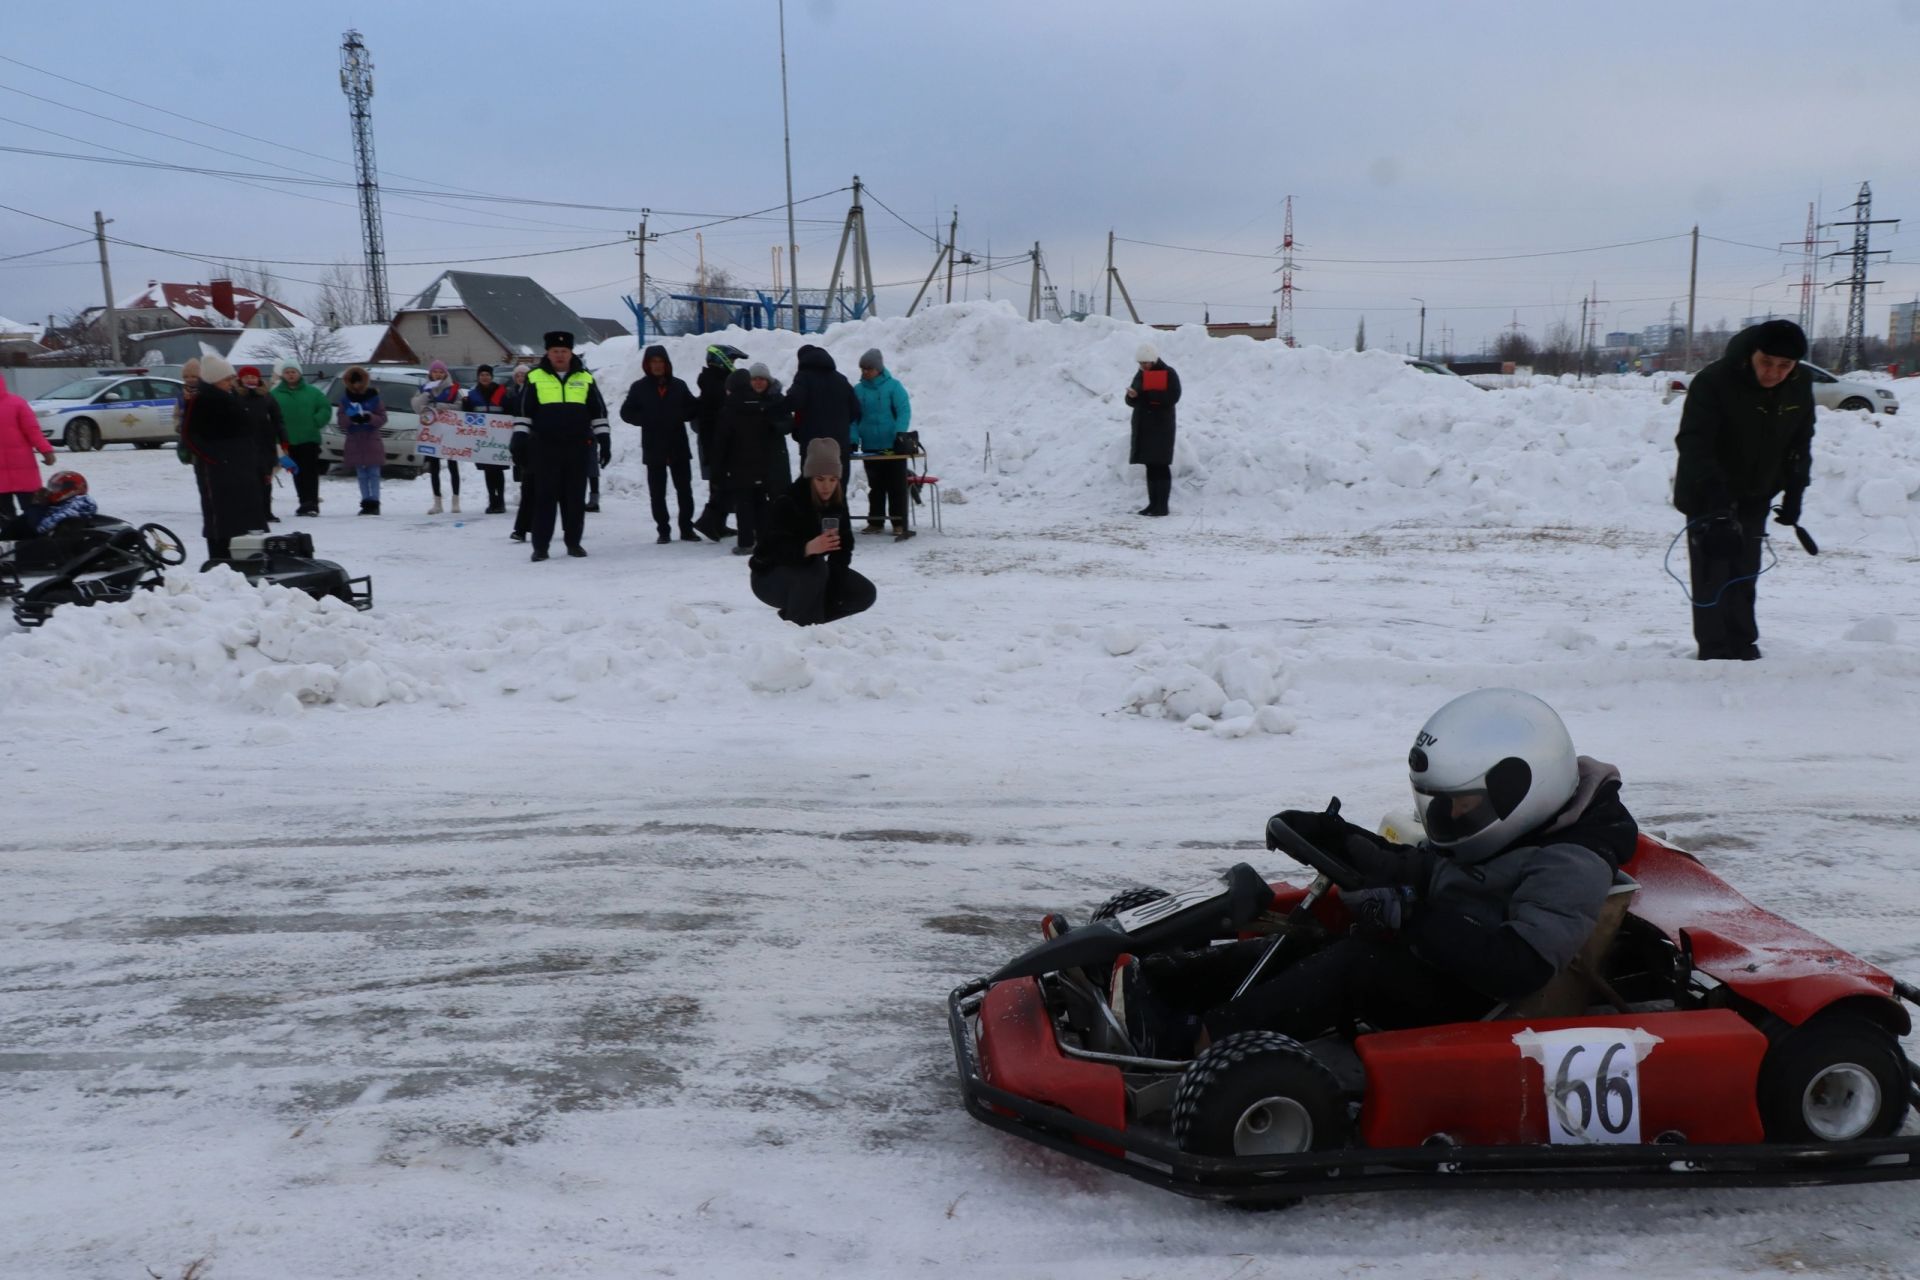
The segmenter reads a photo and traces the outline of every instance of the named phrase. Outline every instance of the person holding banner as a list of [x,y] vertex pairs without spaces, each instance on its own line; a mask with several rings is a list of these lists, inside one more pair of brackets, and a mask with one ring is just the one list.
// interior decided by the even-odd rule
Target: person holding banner
[[[492,414],[504,412],[502,406],[506,396],[507,387],[494,381],[494,371],[492,365],[482,364],[476,369],[476,384],[466,392],[462,405],[467,411]],[[485,514],[503,514],[505,510],[506,467],[482,463],[477,465],[487,489],[488,503]]]
[[[411,409],[420,415],[435,406],[459,406],[461,402],[461,387],[443,362],[436,360],[429,366],[429,378],[412,398]],[[427,460],[434,503],[427,514],[441,514],[443,510],[441,487],[441,459],[430,456]],[[450,474],[453,513],[460,514],[460,475],[457,461],[449,459],[447,463]]]
[[1177,373],[1162,361],[1152,344],[1142,344],[1135,353],[1139,367],[1125,395],[1132,407],[1130,463],[1145,466],[1149,504],[1137,513],[1144,516],[1161,517],[1169,515],[1171,472],[1175,446],[1176,424],[1174,407],[1180,398],[1181,386]]

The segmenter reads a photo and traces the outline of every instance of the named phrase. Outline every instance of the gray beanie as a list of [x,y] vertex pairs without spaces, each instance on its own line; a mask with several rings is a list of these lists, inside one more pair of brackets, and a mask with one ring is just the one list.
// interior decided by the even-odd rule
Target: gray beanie
[[769,367],[763,362],[754,362],[750,366],[748,371],[750,378],[772,381]]
[[838,442],[828,437],[816,437],[807,444],[802,469],[803,476],[809,478],[828,476],[839,478],[843,472]]
[[867,350],[859,359],[858,364],[859,369],[872,369],[878,371],[884,371],[884,363],[881,351],[877,348]]
[[200,360],[202,381],[216,384],[236,376],[234,368],[225,357],[216,354],[203,355]]

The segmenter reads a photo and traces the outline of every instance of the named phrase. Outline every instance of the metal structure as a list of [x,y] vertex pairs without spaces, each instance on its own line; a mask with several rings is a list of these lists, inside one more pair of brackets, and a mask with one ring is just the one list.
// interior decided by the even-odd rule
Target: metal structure
[[[1296,346],[1293,328],[1293,289],[1292,274],[1296,265],[1292,256],[1295,243],[1291,194],[1285,201],[1285,215],[1280,267],[1275,269],[1282,275],[1282,283],[1277,291],[1281,299],[1278,310],[1277,335],[1288,347]],[[1424,329],[1424,304],[1422,310],[1422,325]]]
[[391,317],[388,298],[383,230],[371,121],[370,105],[374,90],[372,60],[359,32],[351,29],[343,35],[340,81],[350,104],[364,248],[366,286],[370,312],[384,322]]
[[[779,0],[778,11],[783,126],[783,147],[785,162],[787,219],[789,238],[786,266],[796,303],[799,295],[791,154],[787,65],[784,22],[784,0]],[[794,327],[797,332],[804,332],[805,327],[803,310],[796,305],[794,312]]]
[[848,291],[852,300],[850,309],[852,318],[863,318],[875,314],[876,299],[862,203],[863,185],[858,175],[853,175],[853,200],[844,224],[823,307],[822,330],[833,320],[835,304],[839,299],[843,271],[850,242],[853,249],[851,284]]
[[[1852,220],[1827,224],[1834,227],[1851,226],[1855,228],[1854,246],[1848,253],[1852,259],[1852,271],[1847,279],[1829,283],[1828,288],[1845,285],[1850,287],[1848,315],[1842,347],[1834,368],[1841,373],[1857,369],[1861,359],[1865,334],[1866,289],[1868,285],[1882,282],[1867,279],[1870,258],[1875,255],[1886,256],[1889,250],[1874,251],[1869,248],[1870,226],[1881,224],[1897,224],[1899,219],[1872,219],[1870,184],[1863,181],[1854,206],[1856,217]],[[1841,257],[1843,251],[1836,250],[1827,257]]]
[[1802,250],[1802,280],[1800,286],[1800,304],[1797,320],[1803,331],[1811,338],[1814,332],[1815,322],[1816,279],[1819,245],[1836,243],[1819,238],[1816,220],[1815,203],[1809,202],[1806,232],[1803,241],[1782,243],[1781,248],[1798,247]]

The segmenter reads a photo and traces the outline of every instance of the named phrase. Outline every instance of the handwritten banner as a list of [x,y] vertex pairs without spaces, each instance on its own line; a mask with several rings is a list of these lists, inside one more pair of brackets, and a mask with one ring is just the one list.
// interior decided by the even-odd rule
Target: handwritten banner
[[419,414],[420,430],[415,444],[418,455],[451,461],[503,467],[511,465],[510,444],[514,420],[507,415],[466,412],[444,406],[434,406]]

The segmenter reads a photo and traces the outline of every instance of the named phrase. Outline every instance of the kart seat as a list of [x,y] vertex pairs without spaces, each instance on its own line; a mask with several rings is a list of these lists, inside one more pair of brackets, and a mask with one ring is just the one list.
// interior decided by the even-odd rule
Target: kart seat
[[1494,1010],[1488,1018],[1536,1018],[1573,1017],[1585,1014],[1592,1003],[1611,1000],[1603,980],[1606,957],[1625,920],[1633,896],[1640,884],[1624,873],[1618,871],[1603,903],[1593,930],[1575,958],[1540,989]]

